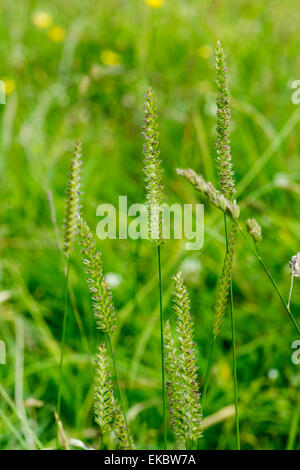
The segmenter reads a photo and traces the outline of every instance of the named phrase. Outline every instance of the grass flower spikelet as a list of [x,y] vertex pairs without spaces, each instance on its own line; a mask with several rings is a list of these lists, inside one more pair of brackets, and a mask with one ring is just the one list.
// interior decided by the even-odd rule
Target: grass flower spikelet
[[72,251],[77,231],[76,221],[80,213],[80,200],[81,192],[80,188],[82,157],[81,149],[82,150],[81,142],[79,140],[76,145],[73,157],[71,161],[69,178],[67,191],[66,202],[64,230],[64,250],[68,258]]
[[113,393],[111,379],[107,366],[107,351],[105,345],[103,344],[99,347],[96,359],[95,376],[94,409],[95,407],[95,420],[103,433],[110,431],[112,426],[113,416]]
[[258,223],[253,217],[252,219],[248,219],[246,222],[246,227],[248,232],[251,236],[254,241],[256,242],[260,242],[262,239],[262,231],[261,227]]
[[170,399],[170,409],[174,433],[178,440],[190,441],[194,441],[201,437],[201,421],[202,417],[200,403],[200,395],[198,390],[197,377],[196,353],[193,338],[194,325],[190,312],[190,302],[186,288],[183,282],[182,275],[179,273],[173,277],[175,285],[174,306],[177,322],[178,351],[172,338],[169,323],[165,326],[166,342],[166,370],[169,378],[168,385],[168,391]]
[[208,197],[212,204],[221,209],[224,213],[228,215],[234,219],[238,219],[240,214],[240,209],[238,205],[234,202],[229,201],[228,199],[209,182],[206,182],[202,176],[198,174],[192,169],[177,169],[177,174],[183,176],[193,185],[195,189],[203,194]]
[[224,51],[220,43],[218,41],[216,49],[216,73],[217,95],[216,103],[217,107],[217,123],[216,128],[218,137],[216,142],[217,160],[217,165],[221,190],[225,197],[232,200],[235,192],[235,187],[232,166],[230,143],[229,137],[230,133],[230,127],[229,129],[231,115],[229,101],[230,97],[228,85],[227,67],[226,67]]
[[179,440],[185,440],[183,429],[182,409],[181,406],[182,398],[180,386],[177,384],[181,379],[178,367],[178,352],[176,348],[175,343],[172,337],[169,320],[167,320],[164,330],[165,348],[165,366],[168,378],[166,385],[169,401],[171,423],[175,437]]
[[159,135],[158,128],[158,122],[157,107],[155,103],[155,98],[153,88],[148,88],[146,95],[146,100],[143,108],[145,112],[144,121],[142,128],[142,135],[145,142],[143,147],[144,159],[144,168],[146,188],[146,199],[148,214],[149,233],[151,241],[156,245],[161,244],[162,242],[162,233],[161,220],[160,205],[162,201],[163,194],[161,161],[159,158],[160,152],[158,139]]
[[300,253],[297,253],[297,254],[293,256],[290,262],[289,262],[291,270],[291,275],[294,277],[300,277]]
[[91,295],[93,304],[92,305],[98,328],[105,333],[111,334],[115,328],[115,310],[112,301],[112,295],[107,283],[103,275],[101,253],[96,250],[96,244],[95,239],[86,222],[80,217],[78,217],[79,239],[82,248],[83,262],[85,266],[85,270],[87,275],[87,281]]
[[134,441],[130,434],[130,442],[129,440],[123,413],[122,413],[117,400],[114,400],[113,409],[114,414],[114,418],[113,429],[117,439],[118,445],[120,450],[131,450],[135,449]]

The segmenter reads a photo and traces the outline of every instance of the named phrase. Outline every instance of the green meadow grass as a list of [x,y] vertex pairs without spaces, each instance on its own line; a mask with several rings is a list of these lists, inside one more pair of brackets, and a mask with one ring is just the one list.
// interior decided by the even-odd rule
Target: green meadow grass
[[[244,217],[255,217],[262,226],[264,238],[259,249],[287,300],[290,280],[288,261],[299,250],[300,212],[299,132],[300,128],[300,107],[293,104],[291,82],[299,78],[299,37],[300,19],[295,1],[228,1],[166,0],[161,8],[152,8],[143,0],[47,1],[2,1],[0,8],[2,21],[1,34],[0,80],[7,80],[7,103],[0,106],[0,193],[1,197],[0,254],[0,339],[6,341],[7,365],[0,365],[0,449],[54,448],[56,436],[54,414],[58,389],[61,330],[63,311],[64,259],[58,247],[64,216],[64,200],[70,158],[77,138],[83,142],[84,215],[94,233],[97,225],[96,207],[105,202],[117,205],[119,195],[128,195],[128,203],[145,202],[141,129],[145,89],[150,85],[156,90],[160,116],[160,142],[166,201],[170,203],[195,203],[201,201],[197,193],[174,172],[176,167],[191,167],[216,185],[215,154],[215,74],[213,50],[218,38],[224,47],[230,72],[230,86],[232,97],[232,154],[237,186],[237,197]],[[300,379],[299,367],[291,362],[291,344],[297,337],[281,303],[246,243],[238,236],[233,273],[233,288],[235,305],[241,448],[246,449],[300,449],[298,425],[300,417],[299,395]],[[156,265],[151,242],[130,240],[100,240],[105,272],[118,273],[122,282],[112,291],[120,325],[112,338],[118,359],[120,380],[126,396],[129,424],[138,448],[160,448],[163,444],[161,401],[159,306]],[[78,248],[73,255],[70,277],[72,311],[68,315],[61,408],[61,416],[68,437],[80,439],[90,446],[98,446],[99,432],[93,418],[93,361],[102,336],[96,329]],[[202,383],[209,353],[215,294],[224,253],[223,214],[205,202],[205,245],[200,252],[186,252],[182,241],[170,241],[161,248],[164,316],[173,320],[171,275],[181,267],[197,263],[199,273],[188,272],[185,279],[191,298]],[[207,428],[199,444],[200,449],[230,449],[235,447],[234,417],[231,411],[234,404],[230,318],[227,314],[216,344],[206,403]],[[53,23],[43,30],[34,24],[34,13],[47,11]],[[296,278],[292,303],[295,316],[300,322],[300,288]],[[209,417],[218,411],[224,419],[215,422]],[[171,431],[168,437],[170,448],[176,448]]]

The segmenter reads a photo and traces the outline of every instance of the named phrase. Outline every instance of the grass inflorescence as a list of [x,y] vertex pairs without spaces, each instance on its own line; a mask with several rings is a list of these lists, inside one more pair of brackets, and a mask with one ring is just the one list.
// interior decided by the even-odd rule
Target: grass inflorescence
[[[157,1],[112,2],[82,10],[82,2],[74,0],[38,7],[32,2],[1,2],[4,29],[0,34],[4,49],[11,52],[2,56],[1,90],[7,102],[1,108],[1,157],[0,374],[0,449],[52,449],[56,448],[65,449],[131,449],[135,442],[138,449],[196,448],[195,442],[189,441],[193,430],[184,410],[178,407],[184,389],[177,365],[181,360],[177,315],[172,309],[170,272],[183,271],[182,279],[190,296],[195,330],[192,334],[197,379],[203,435],[198,444],[199,449],[231,449],[235,447],[235,409],[231,353],[236,344],[242,448],[250,449],[299,449],[298,366],[290,360],[298,355],[293,348],[299,338],[299,180],[297,143],[300,118],[299,106],[293,105],[299,90],[290,87],[296,64],[286,59],[295,55],[298,38],[285,42],[297,20],[297,4],[276,2],[269,10],[257,0],[227,13],[225,2],[218,4],[218,23],[210,1],[169,2]],[[95,207],[102,202],[115,204],[120,194],[128,195],[128,203],[142,202],[141,153],[138,127],[142,94],[147,82],[153,85],[146,96],[144,131],[146,194],[151,244],[143,240],[98,240],[94,228],[100,218]],[[157,207],[162,200],[168,204],[205,202],[205,242],[201,251],[187,252],[182,239],[163,243]],[[80,254],[78,214],[91,224],[83,237],[92,236],[93,250]],[[81,201],[81,144],[72,145],[77,136],[84,138],[84,210]],[[218,34],[224,45],[217,43],[214,75],[212,37]],[[164,324],[164,347],[160,347],[161,333],[159,321],[163,316],[171,321]],[[191,181],[174,175],[175,167],[184,168]],[[165,387],[160,366],[163,349],[165,361]],[[162,420],[164,388],[168,411]],[[210,369],[208,394],[204,374]],[[79,258],[84,258],[88,285]],[[30,54],[38,40],[39,55]],[[237,331],[229,324],[233,313]],[[5,31],[18,31],[17,39]],[[278,57],[285,66],[278,71]],[[126,417],[133,432],[128,435]],[[167,431],[167,446],[162,441]],[[155,208],[151,218],[151,201]]]
[[146,199],[148,218],[148,229],[149,237],[152,242],[157,248],[157,257],[160,317],[161,378],[161,383],[163,426],[164,444],[165,450],[167,447],[167,433],[166,410],[164,364],[164,342],[162,296],[161,246],[163,242],[162,235],[162,226],[161,207],[163,195],[162,174],[159,145],[158,119],[157,108],[154,92],[152,88],[148,88],[146,94],[144,108],[144,121],[142,127],[142,135],[144,139],[143,154],[144,152],[144,164]]
[[96,248],[96,241],[90,229],[84,219],[79,216],[77,220],[79,233],[79,239],[82,249],[82,261],[84,265],[87,276],[87,281],[92,300],[92,305],[98,328],[105,333],[111,335],[115,329],[116,325],[116,319],[115,310],[112,301],[112,295],[103,273],[101,254]]
[[[79,216],[81,205],[81,182],[82,148],[81,143],[79,140],[75,147],[74,153],[71,160],[69,177],[67,187],[67,191],[65,205],[64,241],[63,249],[67,257],[67,265],[64,286],[64,291],[63,295],[64,299],[64,310],[62,326],[61,350],[59,368],[59,380],[56,410],[58,423],[60,420],[61,398],[61,393],[63,377],[63,367],[65,347],[65,342],[67,323],[67,317],[69,305],[68,287],[71,262],[71,255],[74,245],[77,232],[77,217]],[[59,436],[59,427],[57,430]],[[57,436],[57,442],[59,440]]]
[[79,216],[81,207],[81,178],[82,156],[82,145],[79,140],[76,145],[73,157],[71,161],[66,200],[64,232],[64,250],[67,257],[70,257],[74,244],[77,232],[77,217]]
[[190,300],[180,272],[173,277],[175,286],[174,303],[174,308],[177,326],[176,328],[177,336],[177,341],[175,342],[172,336],[169,320],[165,326],[166,373],[168,377],[167,386],[170,405],[170,413],[173,430],[177,440],[185,443],[187,447],[190,445],[195,445],[198,439],[202,436],[201,425],[202,414],[201,411],[199,387],[197,377],[198,369],[196,351],[193,337],[194,331],[194,325],[190,311]]

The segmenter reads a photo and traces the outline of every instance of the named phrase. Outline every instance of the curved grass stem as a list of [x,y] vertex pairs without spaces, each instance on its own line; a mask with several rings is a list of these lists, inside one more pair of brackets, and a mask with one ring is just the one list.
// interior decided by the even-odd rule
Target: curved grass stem
[[294,277],[295,276],[291,275],[291,279],[290,288],[288,301],[287,305],[288,309],[290,309],[291,297],[292,297],[293,287],[293,281]]
[[300,329],[290,309],[290,306],[286,304],[286,303],[281,294],[277,285],[270,272],[266,266],[264,262],[257,249],[256,243],[254,243],[255,245],[255,250],[257,258],[265,272],[271,282],[277,293],[281,301],[291,320],[299,335],[300,337]]
[[59,383],[57,401],[57,405],[56,409],[59,420],[60,419],[61,403],[61,399],[62,377],[63,367],[64,355],[65,345],[66,327],[67,323],[68,303],[68,283],[71,260],[69,256],[68,258],[67,268],[66,272],[64,288],[64,311],[62,331],[61,348],[61,352],[59,368]]
[[162,297],[162,285],[161,266],[160,245],[158,245],[158,272],[159,288],[160,310],[160,327],[161,349],[161,362],[162,384],[161,392],[162,394],[163,416],[163,427],[164,441],[164,445],[165,451],[167,448],[167,434],[166,411],[165,388],[165,375],[164,352],[164,345],[163,324],[163,320]]
[[61,394],[62,388],[63,370],[63,366],[65,346],[66,327],[67,323],[68,305],[68,284],[70,268],[71,260],[70,255],[68,258],[67,267],[64,286],[64,312],[62,329],[61,348],[61,353],[59,367],[59,380],[56,411],[57,415],[57,434],[56,438],[57,442],[57,447],[59,447],[59,421],[61,417],[60,415],[61,411]]
[[104,450],[104,438],[102,430],[101,429],[100,442],[99,450]]
[[232,337],[233,359],[234,386],[235,415],[236,435],[237,449],[240,450],[240,432],[239,420],[238,397],[238,390],[237,367],[237,358],[236,351],[235,328],[235,323],[233,303],[232,280],[230,280],[230,305],[231,323]]
[[296,321],[294,316],[291,311],[289,305],[287,305],[276,283],[258,251],[257,245],[254,241],[254,248],[253,248],[248,239],[248,238],[243,231],[239,225],[237,221],[235,221],[236,225],[237,225],[238,229],[243,237],[247,242],[249,244],[250,248],[255,255],[274,288],[282,303],[290,318],[290,319],[294,326],[299,336],[300,336],[300,329]]

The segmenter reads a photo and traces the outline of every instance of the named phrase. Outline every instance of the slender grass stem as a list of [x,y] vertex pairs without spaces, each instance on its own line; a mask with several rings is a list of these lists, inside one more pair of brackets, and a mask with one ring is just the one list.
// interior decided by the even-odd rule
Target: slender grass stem
[[213,336],[212,340],[209,354],[207,364],[205,377],[203,386],[201,403],[203,411],[204,407],[206,396],[208,386],[210,371],[212,363],[213,350],[214,350],[215,343],[215,339]]
[[293,281],[294,277],[295,276],[291,275],[291,280],[290,289],[288,301],[287,305],[288,309],[290,309],[290,305],[293,289]]
[[294,412],[293,411],[292,419],[289,432],[288,440],[286,448],[286,450],[293,450],[295,447],[296,440],[298,431],[299,420],[300,412],[300,403],[298,400],[298,403]]
[[230,281],[230,303],[231,321],[232,337],[233,357],[233,361],[234,383],[234,389],[235,411],[235,417],[236,431],[237,449],[240,450],[240,437],[239,420],[238,397],[238,391],[237,368],[237,358],[236,351],[235,328],[235,324],[234,315],[233,300],[232,285],[232,281]]
[[56,410],[57,410],[58,419],[60,419],[61,403],[62,376],[63,368],[64,355],[65,345],[66,327],[67,323],[68,303],[68,282],[70,269],[71,259],[69,255],[68,259],[65,279],[64,290],[64,309],[63,324],[62,331],[61,348],[61,352],[59,368],[59,382],[57,400],[57,406]]
[[101,429],[100,442],[99,450],[104,450],[104,441],[103,437],[104,438],[102,430]]
[[[235,412],[236,436],[237,445],[237,449],[240,450],[240,441],[239,422],[238,399],[238,392],[237,369],[237,362],[236,349],[235,330],[234,307],[233,300],[232,277],[230,274],[230,308],[232,340],[233,356],[233,362],[234,384],[234,390]],[[226,215],[224,213],[224,219],[226,242],[226,249],[228,253],[228,231]]]
[[163,319],[162,296],[162,285],[161,266],[160,245],[158,245],[158,271],[159,285],[160,307],[160,325],[161,347],[161,362],[162,384],[162,394],[163,416],[163,427],[164,441],[164,445],[165,451],[167,448],[167,434],[166,411],[165,388],[165,375],[164,352],[164,346],[163,323]]
[[71,310],[74,314],[75,319],[79,332],[82,344],[88,357],[90,364],[93,364],[93,360],[89,346],[89,344],[87,336],[84,330],[83,324],[77,306],[73,288],[71,284],[71,282],[69,286],[68,285],[70,304]]
[[119,378],[114,351],[112,346],[111,339],[109,334],[107,334],[107,337],[110,351],[113,364],[114,372],[118,388],[119,395],[121,407],[124,418],[127,433],[128,437],[128,441],[131,448],[132,443],[131,442],[131,438],[129,430],[129,428],[125,411],[122,393]]
[[297,331],[300,337],[300,329],[290,309],[290,306],[286,304],[278,288],[276,283],[273,278],[270,272],[266,266],[257,249],[256,243],[254,243],[255,246],[255,250],[257,258],[268,277],[276,291],[281,301],[289,316]]
[[279,290],[276,283],[267,267],[264,262],[257,248],[257,245],[254,241],[254,248],[253,248],[248,239],[248,238],[243,231],[237,222],[235,221],[237,225],[238,229],[243,237],[247,242],[261,265],[263,269],[273,286],[280,299],[292,322],[299,336],[300,336],[300,329],[290,309],[290,306],[286,304],[286,303],[282,295]]

